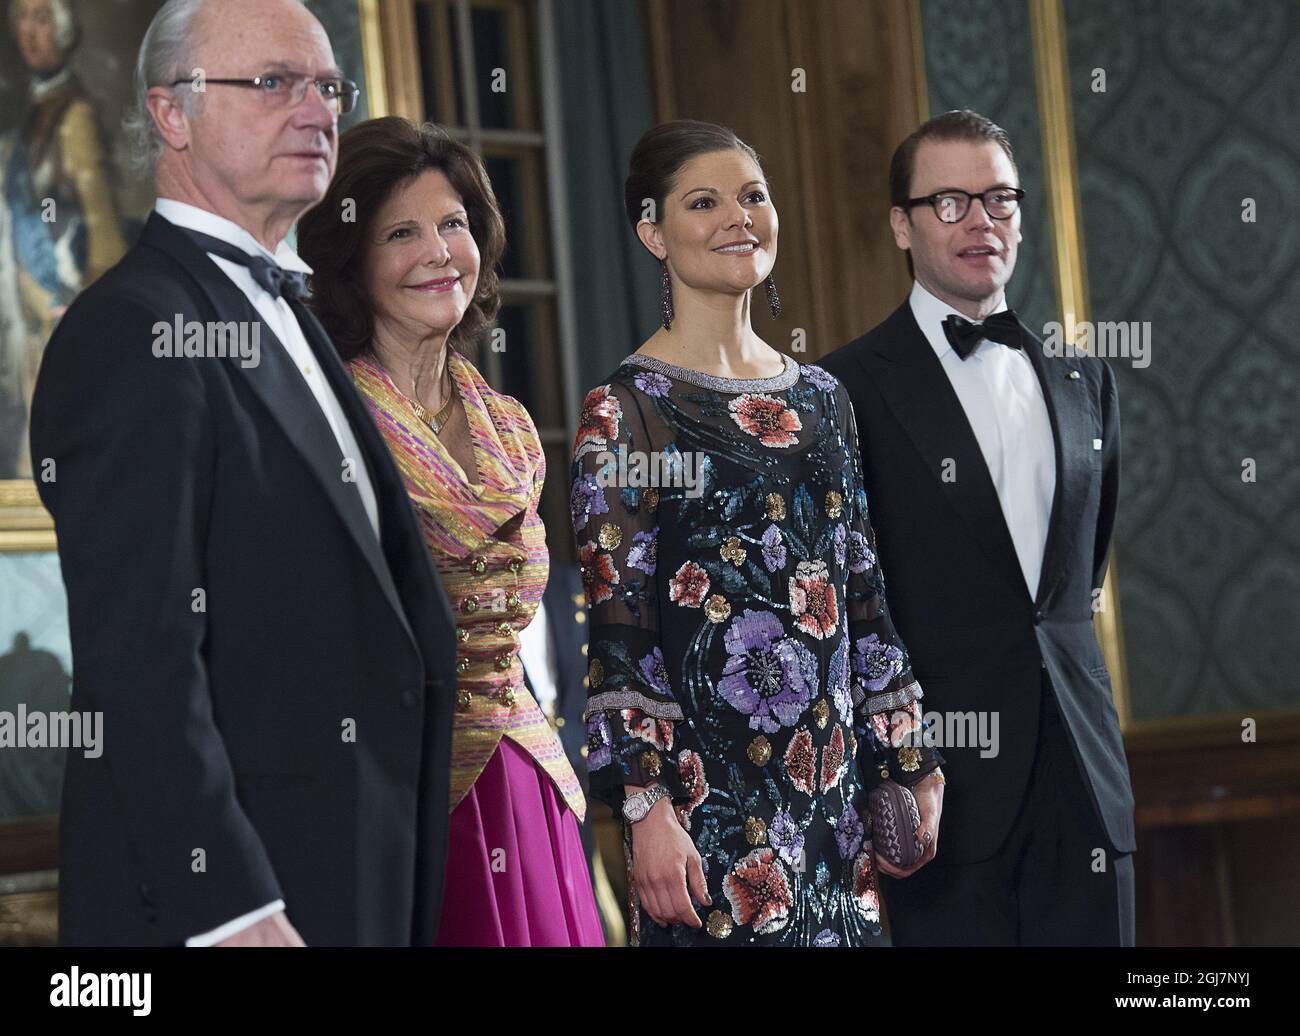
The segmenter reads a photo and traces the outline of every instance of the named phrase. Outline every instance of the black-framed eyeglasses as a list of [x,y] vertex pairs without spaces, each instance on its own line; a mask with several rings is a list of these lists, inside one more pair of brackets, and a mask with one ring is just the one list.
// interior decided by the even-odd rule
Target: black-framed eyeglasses
[[990,218],[1000,220],[1010,218],[1017,210],[1026,192],[1020,188],[996,187],[981,193],[972,193],[957,189],[945,189],[927,196],[907,200],[906,207],[910,208],[923,204],[930,204],[940,221],[946,223],[957,223],[962,221],[968,212],[973,199],[978,197]]
[[316,78],[311,76],[291,73],[269,73],[249,78],[222,78],[198,77],[181,79],[169,84],[173,87],[188,83],[199,91],[209,84],[238,86],[257,89],[264,103],[273,108],[295,107],[305,98],[308,85],[314,84],[324,100],[341,116],[353,111],[361,88],[354,82],[340,78]]

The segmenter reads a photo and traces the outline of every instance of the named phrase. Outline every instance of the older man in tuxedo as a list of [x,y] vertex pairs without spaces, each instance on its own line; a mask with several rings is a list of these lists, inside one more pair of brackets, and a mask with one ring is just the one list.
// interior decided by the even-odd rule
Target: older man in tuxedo
[[906,642],[930,712],[997,716],[997,745],[943,744],[947,778],[940,843],[932,863],[909,876],[881,882],[895,943],[902,945],[1131,944],[1133,940],[1133,799],[1109,678],[1091,625],[1106,567],[1118,493],[1119,415],[1114,376],[1103,360],[1085,355],[1049,358],[1040,340],[1007,309],[1004,292],[1015,265],[1023,193],[1006,132],[973,111],[938,115],[904,141],[891,163],[891,229],[916,278],[911,295],[885,322],[827,358],[824,366],[843,381],[855,406],[870,506],[895,625]]
[[103,753],[93,760],[69,753],[60,824],[60,938],[66,944],[431,944],[437,931],[445,857],[455,645],[450,614],[394,464],[324,333],[301,303],[303,265],[284,240],[296,218],[323,196],[334,168],[338,116],[351,108],[357,88],[341,76],[323,27],[298,0],[168,0],[154,20],[141,47],[136,86],[158,201],[137,245],[71,305],[45,353],[33,405],[32,457],[44,502],[54,517],[69,601],[75,708],[103,714]]

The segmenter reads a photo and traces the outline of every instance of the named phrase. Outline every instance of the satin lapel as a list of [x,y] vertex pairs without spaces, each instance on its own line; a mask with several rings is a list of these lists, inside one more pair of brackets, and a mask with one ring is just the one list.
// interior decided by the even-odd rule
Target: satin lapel
[[[395,508],[410,508],[410,501],[388,448],[326,332],[313,313],[299,300],[289,304],[348,421],[364,455],[360,460],[367,465],[379,505],[381,520],[385,510],[394,513]],[[372,565],[386,595],[414,640],[414,635],[407,624],[406,613],[381,546],[368,526],[368,521],[358,497],[354,497],[366,525],[353,530]]]
[[[1049,358],[1044,355],[1042,342],[1022,325],[1025,349],[1042,387],[1055,441],[1056,485],[1036,604],[1046,601],[1063,575],[1066,560],[1073,555],[1079,523],[1076,519],[1081,512],[1092,475],[1091,452],[1095,431],[1087,378],[1082,376],[1079,358],[1066,356]],[[1081,376],[1071,379],[1070,371],[1078,372]]]
[[[354,484],[345,482],[339,445],[314,396],[279,339],[263,321],[250,300],[194,242],[161,217],[152,214],[141,242],[161,249],[182,264],[206,292],[213,306],[212,319],[238,319],[259,324],[261,342],[258,366],[246,367],[232,361],[228,367],[246,382],[314,474],[380,583],[381,588],[414,643],[414,637],[379,543]],[[355,392],[332,349],[311,345],[363,449],[378,457],[374,449],[385,449]],[[311,344],[313,331],[324,338],[318,323],[311,329],[303,322],[304,334]],[[374,487],[380,499],[381,516],[386,503],[381,494],[381,479],[374,479]],[[301,322],[306,309],[295,305]]]
[[[1016,588],[1028,595],[1017,555],[988,469],[972,428],[940,362],[918,326],[907,302],[890,318],[875,352],[877,362],[868,370],[887,405],[923,457],[926,466],[943,493],[994,564]],[[951,482],[943,479],[946,470],[952,470]]]

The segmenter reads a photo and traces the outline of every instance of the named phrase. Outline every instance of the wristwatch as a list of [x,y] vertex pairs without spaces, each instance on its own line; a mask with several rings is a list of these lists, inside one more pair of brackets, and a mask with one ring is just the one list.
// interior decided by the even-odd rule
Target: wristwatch
[[648,790],[639,792],[629,796],[625,800],[622,807],[623,816],[629,823],[635,823],[644,819],[649,813],[652,806],[660,799],[670,795],[668,789],[662,785],[656,785]]

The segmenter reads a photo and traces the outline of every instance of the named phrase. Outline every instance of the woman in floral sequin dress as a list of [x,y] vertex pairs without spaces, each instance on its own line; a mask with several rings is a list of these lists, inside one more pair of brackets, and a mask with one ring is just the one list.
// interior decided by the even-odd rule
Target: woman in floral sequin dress
[[[899,745],[919,723],[921,693],[888,616],[862,481],[853,414],[846,393],[826,371],[780,356],[749,327],[749,291],[770,276],[778,226],[756,155],[726,129],[684,121],[655,128],[636,147],[626,192],[629,217],[646,247],[666,265],[665,326],[585,399],[575,444],[571,506],[591,617],[588,723],[591,794],[619,811],[626,797],[660,785],[667,792],[641,820],[627,821],[633,939],[640,945],[868,945],[880,932],[876,876],[859,761],[875,754],[896,781],[932,791],[939,759],[930,749]],[[933,856],[938,810],[924,807],[925,862]]]

